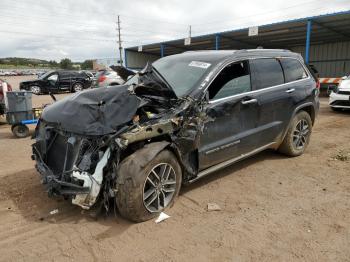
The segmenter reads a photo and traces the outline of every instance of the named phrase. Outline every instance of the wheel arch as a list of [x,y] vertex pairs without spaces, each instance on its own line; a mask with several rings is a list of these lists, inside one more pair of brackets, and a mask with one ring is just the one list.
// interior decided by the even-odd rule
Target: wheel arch
[[312,121],[312,124],[314,124],[315,118],[315,109],[312,103],[310,104],[308,104],[301,107],[297,110],[293,116],[294,117],[298,112],[303,111],[307,112],[309,114]]
[[276,149],[280,146],[284,139],[288,131],[288,129],[295,116],[300,112],[303,111],[307,112],[309,114],[313,125],[315,120],[316,114],[315,110],[314,105],[312,102],[308,102],[298,106],[294,109],[293,113],[288,123],[288,124],[282,134],[283,134],[277,142],[275,146],[272,148]]
[[157,156],[160,152],[164,150],[168,150],[173,153],[176,159],[180,166],[182,174],[182,178],[183,182],[187,181],[189,177],[194,175],[197,170],[198,154],[197,150],[188,153],[192,154],[192,158],[189,158],[189,160],[185,160],[183,154],[180,149],[176,145],[176,144],[172,142],[170,138],[163,137],[164,140],[158,141],[154,141],[145,145],[141,148],[132,153],[123,159],[120,164],[122,166],[118,172],[125,172],[122,170],[129,170],[129,166],[131,166],[137,159],[141,159],[142,163],[139,163],[140,166],[145,166]]

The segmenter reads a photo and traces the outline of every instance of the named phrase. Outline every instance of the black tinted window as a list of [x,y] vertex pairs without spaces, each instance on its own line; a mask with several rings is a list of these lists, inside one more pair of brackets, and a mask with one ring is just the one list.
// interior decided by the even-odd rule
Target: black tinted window
[[214,100],[231,96],[251,91],[250,76],[249,69],[247,60],[242,62],[236,63],[231,64],[224,68],[220,73],[215,79],[209,88],[209,98]]
[[251,66],[253,73],[254,71],[253,78],[253,87],[255,90],[273,86],[283,84],[284,82],[284,78],[282,69],[280,64],[278,60],[276,59],[270,58],[272,59],[269,58],[265,59],[261,59],[251,60]]
[[59,72],[59,76],[62,77],[69,77],[72,75],[68,72]]
[[299,61],[295,59],[282,58],[281,60],[280,58],[281,65],[282,65],[285,77],[285,82],[290,82],[302,79],[307,77],[307,75],[304,69]]

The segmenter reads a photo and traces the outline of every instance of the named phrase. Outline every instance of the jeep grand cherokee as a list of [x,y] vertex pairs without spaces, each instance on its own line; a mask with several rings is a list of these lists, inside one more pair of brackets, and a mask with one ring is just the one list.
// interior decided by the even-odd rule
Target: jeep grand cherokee
[[177,197],[182,184],[192,182],[215,171],[269,148],[277,150],[289,156],[300,156],[309,144],[312,129],[319,106],[317,83],[305,65],[300,55],[286,50],[240,50],[236,51],[207,51],[187,52],[162,58],[146,67],[121,86],[84,91],[70,96],[45,108],[36,130],[36,141],[33,145],[33,158],[50,195],[61,195],[85,209],[98,208],[109,209],[111,199],[122,216],[136,222],[150,219],[171,205]]

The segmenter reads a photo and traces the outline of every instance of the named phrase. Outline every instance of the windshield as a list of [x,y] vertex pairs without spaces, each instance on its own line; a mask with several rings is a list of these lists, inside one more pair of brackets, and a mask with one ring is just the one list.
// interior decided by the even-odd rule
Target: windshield
[[39,79],[43,79],[47,77],[47,76],[53,72],[54,71],[50,71],[48,72],[47,72],[39,76]]
[[172,88],[178,97],[184,96],[187,93],[199,82],[204,75],[210,68],[211,64],[206,62],[200,61],[195,61],[191,58],[180,56],[169,56],[158,60],[152,64],[152,65],[167,82]]
[[130,79],[126,81],[125,84],[126,85],[138,84],[139,80],[139,74],[136,74],[130,78],[128,78]]

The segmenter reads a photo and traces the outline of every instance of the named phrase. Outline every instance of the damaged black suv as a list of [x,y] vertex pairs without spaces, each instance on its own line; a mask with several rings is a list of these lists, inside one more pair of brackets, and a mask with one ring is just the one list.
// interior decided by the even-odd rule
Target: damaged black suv
[[277,150],[289,156],[298,156],[304,152],[309,142],[313,124],[319,108],[318,91],[315,80],[300,55],[286,50],[258,50],[188,52],[163,58],[147,66],[121,86],[84,91],[72,95],[45,108],[37,127],[33,147],[33,159],[50,196],[60,195],[85,209],[108,210],[113,202],[122,216],[136,222],[150,219],[172,204],[177,196],[182,184],[190,183],[219,169],[269,148]]

